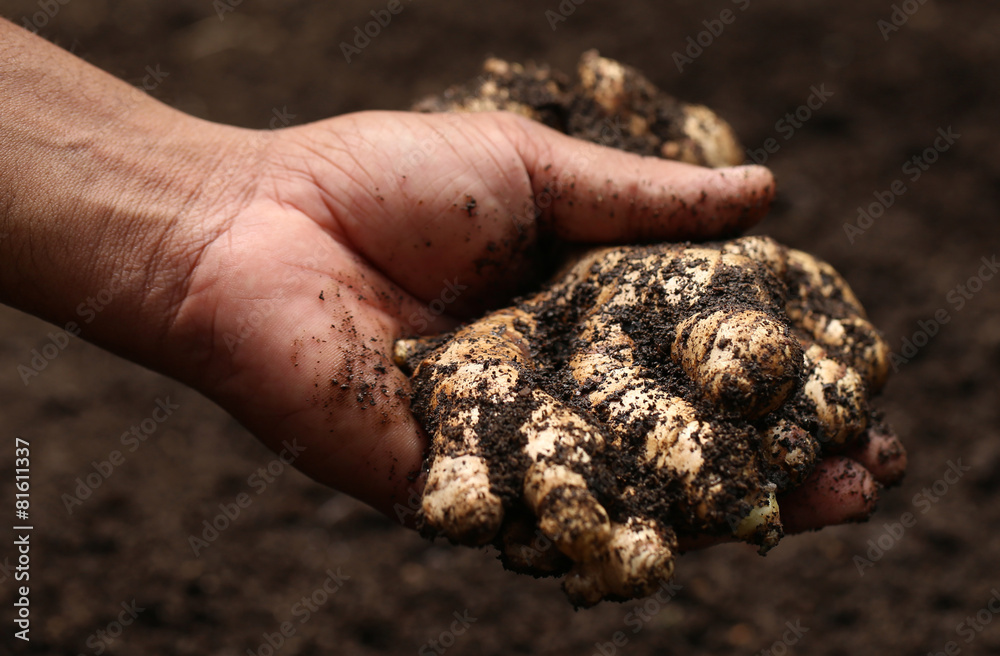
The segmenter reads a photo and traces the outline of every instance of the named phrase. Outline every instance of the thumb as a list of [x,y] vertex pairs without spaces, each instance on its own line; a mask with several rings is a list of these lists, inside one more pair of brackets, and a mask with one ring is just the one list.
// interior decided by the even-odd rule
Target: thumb
[[518,150],[530,178],[539,220],[564,240],[588,242],[618,242],[715,238],[740,232],[752,226],[765,215],[773,200],[776,185],[771,172],[762,166],[742,166],[714,169],[634,154],[569,137],[536,122],[512,114],[497,118]]
[[398,285],[420,300],[431,301],[449,284],[467,290],[449,310],[459,314],[478,311],[519,290],[525,280],[532,278],[541,257],[534,247],[536,234],[547,232],[563,240],[599,243],[712,238],[743,230],[761,218],[773,200],[774,184],[769,170],[759,167],[712,169],[632,154],[576,139],[515,114],[502,112],[426,114],[394,112],[361,112],[298,128],[287,133],[297,147],[295,169],[309,171],[333,217],[329,230]]

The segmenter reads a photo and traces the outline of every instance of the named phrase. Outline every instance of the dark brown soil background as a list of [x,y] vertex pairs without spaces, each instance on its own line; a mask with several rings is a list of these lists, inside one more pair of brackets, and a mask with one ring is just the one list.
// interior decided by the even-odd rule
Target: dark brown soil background
[[[150,67],[168,73],[152,94],[178,107],[213,120],[266,129],[277,111],[300,123],[366,108],[405,108],[413,99],[474,75],[485,55],[544,61],[568,71],[589,47],[634,65],[681,98],[708,104],[730,120],[749,148],[773,136],[781,148],[767,159],[777,174],[781,198],[761,230],[826,258],[844,273],[896,350],[942,308],[950,320],[893,376],[883,405],[911,451],[910,473],[902,488],[885,494],[873,521],[786,540],[764,559],[740,544],[687,555],[678,562],[678,592],[670,602],[608,604],[574,613],[553,581],[537,581],[505,572],[489,553],[425,542],[415,534],[288,469],[257,495],[247,478],[275,457],[206,399],[177,384],[76,340],[25,388],[15,369],[46,343],[50,326],[11,310],[0,311],[0,409],[4,446],[0,456],[0,560],[14,566],[12,496],[14,436],[32,443],[31,643],[12,640],[12,574],[0,569],[0,650],[44,654],[220,654],[270,653],[265,636],[290,620],[295,630],[277,654],[438,654],[541,654],[821,654],[926,654],[956,642],[951,653],[986,654],[1000,651],[1000,618],[984,608],[1000,585],[1000,430],[997,383],[1000,366],[1000,276],[984,281],[960,309],[947,294],[970,279],[1000,247],[1000,165],[996,122],[1000,87],[1000,17],[992,2],[907,0],[916,13],[885,42],[876,22],[891,17],[890,1],[583,2],[553,31],[544,13],[560,3],[411,1],[349,65],[339,47],[386,2],[239,1],[220,21],[210,0],[52,0],[61,10],[42,27],[42,34],[114,74],[139,84]],[[180,407],[70,516],[60,498],[120,444],[117,438],[167,397]],[[197,558],[187,537],[244,491],[254,502]],[[842,228],[898,178],[908,190],[852,244]],[[671,57],[729,7],[737,18],[680,74]],[[915,183],[901,170],[905,162],[933,144],[939,127],[962,135]],[[776,122],[823,85],[835,94],[789,138]],[[351,578],[303,624],[295,606],[338,568]],[[116,620],[122,601],[146,609],[109,644],[90,638]],[[0,13],[20,23],[44,2],[0,0]],[[894,538],[883,525],[897,522],[911,512],[916,523]],[[460,635],[447,635],[459,612],[477,619]],[[951,485],[942,478],[959,459],[971,469]],[[981,634],[961,623],[979,612]],[[854,556],[872,557],[861,576]],[[798,638],[785,622],[808,628]]]

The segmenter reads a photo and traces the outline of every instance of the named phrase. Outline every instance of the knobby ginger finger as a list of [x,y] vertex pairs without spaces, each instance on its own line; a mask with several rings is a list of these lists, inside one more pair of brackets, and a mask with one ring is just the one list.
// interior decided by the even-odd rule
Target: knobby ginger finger
[[[639,429],[645,446],[639,460],[660,472],[665,480],[675,481],[683,491],[681,503],[690,523],[704,528],[717,523],[720,517],[731,518],[730,527],[741,538],[772,547],[782,535],[773,493],[754,488],[758,479],[756,460],[751,452],[749,434],[719,435],[711,425],[701,420],[691,402],[660,390],[634,363],[631,339],[615,324],[607,324],[603,316],[594,316],[586,323],[582,335],[589,344],[587,349],[576,354],[569,363],[572,374],[580,386],[588,392],[587,397],[596,412],[619,437],[618,444]],[[739,467],[734,480],[722,480],[715,468],[722,463],[710,461],[705,451],[715,440],[725,440],[731,453],[730,466]],[[728,507],[734,493],[744,500],[740,510],[746,514],[734,515]]]
[[[422,503],[422,519],[425,525],[456,542],[482,544],[491,540],[499,529],[504,515],[502,499],[492,490],[489,466],[482,453],[479,430],[481,417],[475,402],[503,403],[512,401],[523,385],[520,368],[529,365],[525,335],[520,330],[530,333],[534,323],[528,315],[514,309],[498,313],[459,331],[441,350],[419,364],[415,373],[416,384],[430,387],[430,425],[436,426],[432,442],[433,456]],[[471,407],[455,407],[458,400],[472,401]],[[450,401],[442,409],[438,402],[442,397]],[[492,360],[493,366],[485,367]]]
[[867,391],[860,375],[850,367],[836,360],[829,358],[827,352],[817,344],[813,344],[804,351],[806,378],[802,388],[801,397],[814,413],[819,425],[820,433],[817,437],[821,443],[834,449],[842,447],[862,432],[867,426],[868,408]]
[[697,313],[684,320],[678,327],[671,352],[672,356],[709,399],[731,410],[736,410],[748,418],[756,419],[779,407],[796,388],[802,364],[801,346],[784,325],[762,312],[754,310],[720,310],[710,313]]
[[571,601],[578,607],[590,607],[607,596],[628,599],[646,596],[672,577],[674,566],[674,555],[677,549],[676,537],[672,530],[651,519],[633,517],[623,524],[616,523],[612,526],[611,537],[597,558],[577,563],[564,580],[564,589]]
[[590,490],[585,476],[591,465],[590,453],[602,449],[604,441],[603,436],[576,413],[544,392],[536,390],[532,393],[537,406],[520,430],[526,441],[525,452],[531,462],[524,478],[524,497],[528,507],[537,515],[541,531],[553,540],[561,551],[576,561],[593,557],[610,536],[610,522],[607,513]]
[[787,278],[790,294],[786,307],[789,318],[803,329],[816,342],[833,354],[842,358],[861,375],[873,393],[881,389],[888,375],[890,350],[883,336],[868,320],[862,305],[841,275],[827,263],[811,255],[795,249],[788,249],[788,269]]
[[778,493],[797,485],[813,470],[821,451],[819,441],[799,426],[786,419],[780,419],[772,425],[761,430],[761,454],[763,461],[775,469],[775,474],[770,476],[770,480],[775,483]]

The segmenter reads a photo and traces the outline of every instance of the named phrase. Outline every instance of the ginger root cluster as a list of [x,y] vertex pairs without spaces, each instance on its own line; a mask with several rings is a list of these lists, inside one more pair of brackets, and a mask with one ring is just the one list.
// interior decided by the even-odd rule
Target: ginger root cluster
[[[595,249],[576,257],[546,286],[447,335],[397,341],[395,361],[412,372],[414,410],[432,439],[419,521],[423,532],[468,545],[496,544],[507,568],[539,576],[562,575],[569,600],[580,606],[647,595],[672,576],[679,535],[731,536],[769,550],[783,537],[778,495],[799,485],[823,454],[835,453],[879,424],[868,403],[886,381],[889,349],[844,280],[826,262],[756,235],[718,243],[627,246]],[[491,60],[478,81],[419,104],[421,109],[459,111],[512,109],[587,139],[610,117],[629,129],[618,134],[623,148],[708,165],[730,164],[741,152],[727,125],[708,111],[666,97],[633,70],[589,52],[581,59],[579,84],[574,87],[548,70]]]

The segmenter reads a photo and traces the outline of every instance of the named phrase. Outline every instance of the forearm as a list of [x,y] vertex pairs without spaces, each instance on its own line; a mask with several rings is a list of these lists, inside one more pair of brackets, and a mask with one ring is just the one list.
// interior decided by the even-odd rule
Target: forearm
[[239,168],[240,159],[251,156],[240,131],[193,119],[164,105],[140,91],[18,27],[0,19],[0,301],[61,325],[73,320],[82,327],[85,339],[115,346],[115,350],[143,360],[166,328],[200,248],[219,227],[217,207],[205,199],[227,197],[219,191]]

